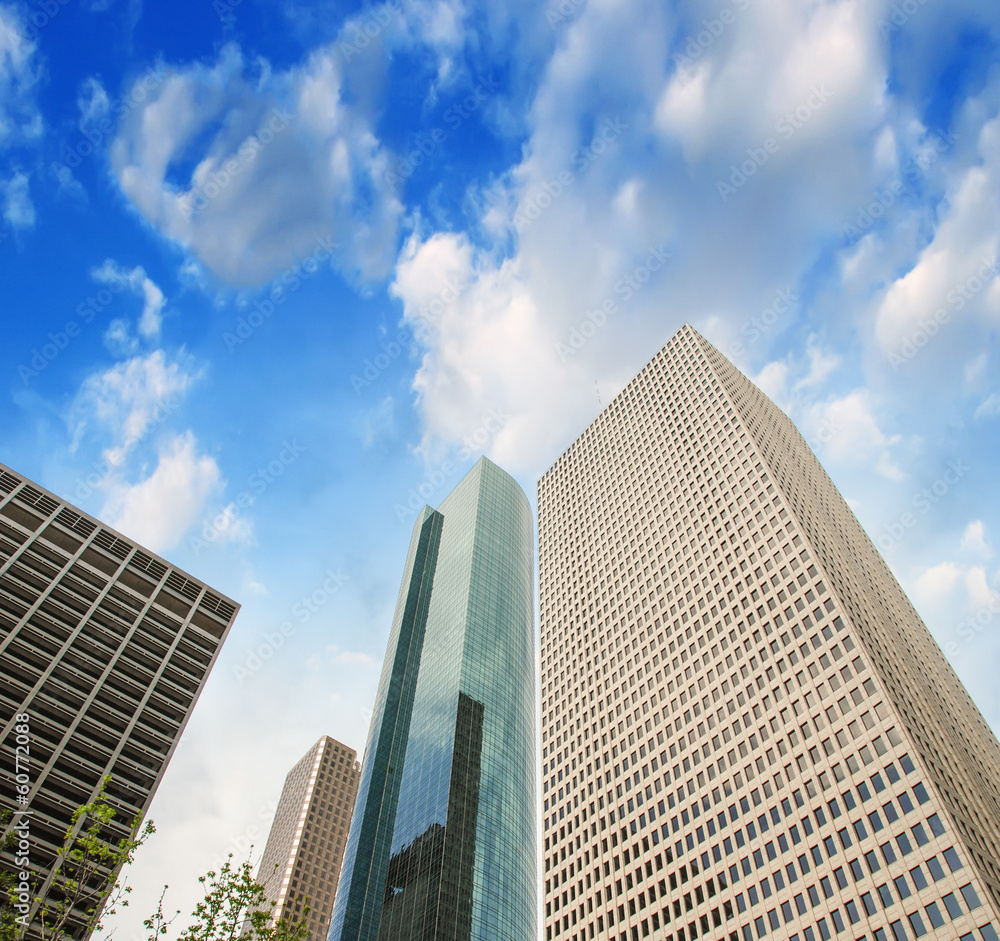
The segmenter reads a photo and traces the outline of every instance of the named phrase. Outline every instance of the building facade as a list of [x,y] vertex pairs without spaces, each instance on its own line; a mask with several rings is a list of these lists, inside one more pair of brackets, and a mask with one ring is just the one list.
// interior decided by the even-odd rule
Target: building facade
[[924,938],[997,941],[1000,883],[1000,746],[879,554],[790,420],[692,328],[684,326],[555,463],[539,482],[544,930],[546,940],[779,941],[913,941]]
[[258,871],[258,879],[266,888],[268,900],[276,903],[271,914],[274,922],[283,917],[294,920],[301,917],[306,906],[311,909],[307,919],[310,941],[324,941],[328,931],[360,776],[360,766],[355,751],[328,736],[323,736],[289,772],[286,778]]
[[375,704],[356,805],[329,936],[332,941],[435,941],[488,938],[497,941],[524,941],[537,935],[535,788],[535,675],[532,585],[532,518],[526,497],[509,475],[482,458],[435,511],[426,506],[415,523]]
[[[31,894],[52,899],[53,866],[76,807],[96,799],[104,777],[111,776],[105,793],[117,816],[108,833],[116,840],[126,835],[134,817],[144,815],[237,612],[237,604],[0,463],[0,790],[3,806],[15,812],[4,831],[18,833],[21,864],[6,856],[0,864],[9,870],[30,872]],[[80,938],[83,922],[74,914],[67,929]]]

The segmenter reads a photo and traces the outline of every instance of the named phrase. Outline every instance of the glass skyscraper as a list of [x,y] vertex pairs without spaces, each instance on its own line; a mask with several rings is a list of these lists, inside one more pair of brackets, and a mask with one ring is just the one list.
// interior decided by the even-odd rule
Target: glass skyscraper
[[377,697],[329,937],[331,941],[455,941],[462,939],[525,941],[537,932],[534,742],[535,672],[533,649],[532,519],[527,497],[510,476],[483,457],[436,510],[425,507],[415,522]]

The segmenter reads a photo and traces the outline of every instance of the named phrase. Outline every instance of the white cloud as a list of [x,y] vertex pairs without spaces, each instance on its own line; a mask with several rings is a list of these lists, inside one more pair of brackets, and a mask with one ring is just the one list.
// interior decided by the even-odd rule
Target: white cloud
[[927,570],[917,579],[916,584],[917,592],[926,603],[934,604],[940,602],[962,581],[963,574],[959,566],[951,562],[944,562]]
[[3,217],[14,230],[34,227],[36,216],[34,206],[31,199],[28,176],[24,172],[16,171],[11,178],[5,181],[0,181],[0,188],[3,192]]
[[119,288],[126,286],[136,295],[143,299],[143,308],[138,325],[139,332],[145,339],[156,339],[159,335],[162,323],[162,316],[166,301],[163,292],[147,275],[143,267],[137,266],[131,269],[124,268],[115,261],[109,258],[98,268],[94,269],[91,273],[95,281]]
[[38,77],[38,66],[35,60],[36,44],[28,38],[26,28],[14,6],[3,4],[0,8],[0,149],[38,137],[42,129],[42,120],[35,103],[34,92]]
[[961,548],[983,559],[989,559],[992,555],[992,548],[989,543],[986,534],[986,528],[983,520],[974,520],[968,524],[963,534],[961,542]]
[[349,275],[363,280],[382,277],[391,265],[402,208],[387,178],[388,157],[374,133],[374,116],[361,104],[349,104],[344,92],[344,58],[334,45],[315,51],[303,65],[275,74],[264,64],[258,77],[251,76],[238,47],[226,46],[213,66],[192,65],[171,70],[144,102],[124,118],[110,147],[112,166],[123,190],[150,223],[188,249],[203,265],[227,283],[243,287],[262,284],[314,249],[319,238],[339,241],[338,263]]
[[[784,0],[776,4],[750,6],[693,64],[674,68],[669,54],[703,26],[702,4],[588,4],[559,25],[559,41],[541,77],[530,113],[531,130],[519,164],[468,199],[479,215],[469,235],[421,231],[399,256],[394,289],[412,323],[449,277],[462,291],[429,329],[417,331],[426,352],[415,382],[426,441],[458,442],[491,406],[502,406],[508,421],[491,446],[491,458],[535,471],[560,451],[594,414],[596,379],[605,404],[683,321],[708,325],[725,353],[752,311],[768,311],[772,318],[752,354],[761,355],[794,319],[787,305],[776,321],[771,306],[779,290],[794,291],[816,258],[816,246],[843,222],[844,209],[872,188],[867,156],[856,148],[884,123],[885,68],[872,9],[853,0],[804,6]],[[727,203],[718,197],[715,182],[764,138],[821,85],[822,101],[807,126],[785,140],[777,157]],[[623,278],[660,246],[673,255],[665,267],[627,295],[617,292]],[[801,387],[817,387],[835,377],[837,356],[816,342]],[[587,316],[610,301],[615,312],[563,358],[556,349],[592,326]],[[868,428],[868,459],[873,463],[892,442]],[[783,388],[794,381],[785,364],[760,377]]]
[[379,662],[369,654],[359,651],[342,650],[336,644],[331,644],[326,647],[326,651],[330,663],[345,665],[362,665],[366,666],[375,665]]
[[[883,351],[893,357],[901,357],[904,362],[927,353],[923,348],[944,350],[957,346],[961,339],[976,335],[969,332],[969,322],[995,329],[1000,301],[1000,282],[995,277],[1000,259],[1000,229],[996,223],[1000,215],[1000,117],[985,123],[978,136],[979,161],[957,175],[933,237],[907,272],[891,282],[876,312],[876,338]],[[975,349],[975,340],[968,347]]]
[[83,383],[70,409],[70,424],[75,449],[89,428],[95,426],[111,436],[114,443],[104,453],[105,459],[113,466],[119,466],[127,455],[151,430],[176,410],[182,398],[201,374],[190,363],[182,360],[169,361],[163,350],[157,350],[145,356],[135,356],[102,372],[91,375]]
[[996,393],[991,393],[977,408],[974,414],[974,418],[978,420],[985,417],[993,417],[1000,416],[1000,396]]
[[131,486],[115,480],[109,481],[107,499],[101,516],[126,535],[154,551],[161,552],[176,546],[186,532],[202,515],[206,502],[220,488],[220,470],[212,457],[199,453],[194,435],[189,431],[173,437],[160,448],[156,467],[143,479]]
[[870,460],[878,456],[878,470],[895,480],[890,459],[884,452],[888,446],[898,443],[900,436],[887,436],[880,428],[874,413],[870,393],[865,389],[857,389],[844,396],[814,405],[809,409],[804,422],[804,434],[813,446],[836,459],[853,462]]

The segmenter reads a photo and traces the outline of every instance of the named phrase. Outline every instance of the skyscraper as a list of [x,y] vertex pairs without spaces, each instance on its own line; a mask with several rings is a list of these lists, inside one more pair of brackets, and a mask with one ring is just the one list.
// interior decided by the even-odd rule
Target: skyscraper
[[1000,880],[1000,747],[874,546],[789,419],[692,328],[684,326],[607,407],[539,481],[544,896],[546,941],[669,939],[812,941],[912,941],[924,937],[997,941]]
[[[96,798],[105,776],[112,776],[106,794],[118,817],[109,831],[116,840],[127,834],[134,815],[144,815],[236,614],[238,605],[52,494],[0,464],[0,713],[2,752],[0,787],[3,805],[16,811],[6,830],[17,827],[20,862],[5,856],[1,863],[8,870],[29,872],[30,894],[49,898],[55,861],[75,808]],[[78,938],[84,921],[74,914],[66,929]]]
[[377,695],[354,815],[329,937],[333,941],[454,941],[473,938],[522,941],[536,935],[534,722],[535,712],[532,591],[532,519],[527,499],[514,481],[491,462],[482,458],[435,511],[425,506],[415,523]]
[[312,909],[308,917],[309,941],[323,941],[327,934],[360,776],[360,768],[355,751],[328,736],[323,736],[287,774],[258,872],[258,878],[265,886],[269,900],[276,903],[272,910],[273,922],[284,916],[293,919],[300,917],[307,903]]

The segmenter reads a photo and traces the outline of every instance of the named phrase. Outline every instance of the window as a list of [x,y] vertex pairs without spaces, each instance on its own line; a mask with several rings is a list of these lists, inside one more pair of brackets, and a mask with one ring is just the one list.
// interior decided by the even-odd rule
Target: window
[[921,867],[919,865],[910,870],[910,875],[918,891],[927,887],[928,883]]
[[962,910],[954,893],[948,893],[942,900],[951,918],[954,919],[962,915]]
[[908,897],[912,894],[910,890],[905,876],[900,876],[893,880],[900,899],[904,899]]
[[940,912],[940,911],[936,902],[933,902],[926,906],[925,907],[925,911],[932,926],[936,929],[942,927],[944,924],[944,919]]
[[881,845],[880,848],[887,864],[891,864],[895,862],[897,857],[891,843],[887,842]]
[[870,892],[865,892],[862,897],[862,903],[865,909],[866,913],[870,916],[875,914],[878,909]]
[[894,900],[890,889],[889,889],[887,884],[881,884],[877,889],[883,906],[887,908],[894,904]]
[[964,867],[957,852],[953,846],[944,851],[943,855],[951,871],[955,872]]
[[975,890],[971,883],[961,887],[960,891],[970,911],[979,907],[981,903]]
[[938,814],[934,813],[927,819],[932,832],[936,836],[940,836],[944,834],[946,829]]
[[943,867],[936,856],[931,858],[927,861],[927,865],[935,882],[945,877],[944,876]]
[[896,941],[908,941],[906,932],[901,920],[898,920],[891,923],[891,927]]
[[914,935],[918,938],[927,932],[919,912],[915,912],[907,917]]

